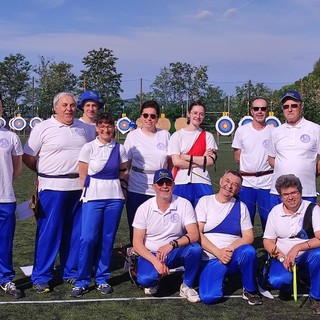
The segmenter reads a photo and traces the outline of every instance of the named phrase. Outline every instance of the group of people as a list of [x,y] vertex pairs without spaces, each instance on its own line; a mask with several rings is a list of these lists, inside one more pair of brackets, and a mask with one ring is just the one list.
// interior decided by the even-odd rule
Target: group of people
[[[89,90],[83,93],[78,104],[74,95],[62,92],[55,96],[53,103],[55,115],[34,127],[23,149],[17,135],[0,127],[0,155],[8,165],[7,173],[0,175],[3,192],[0,196],[0,217],[4,216],[8,221],[0,224],[1,238],[5,233],[6,245],[0,244],[0,286],[6,293],[18,299],[23,293],[13,284],[12,250],[15,204],[12,181],[21,171],[22,161],[36,173],[39,193],[34,264],[32,275],[33,286],[38,293],[50,292],[55,258],[59,252],[63,280],[74,284],[71,297],[80,297],[87,291],[93,277],[97,288],[103,295],[114,291],[109,284],[112,250],[122,211],[126,207],[129,229],[129,240],[134,252],[139,255],[137,280],[147,294],[156,295],[161,277],[170,273],[170,269],[184,265],[184,275],[179,294],[192,302],[215,303],[223,297],[223,286],[226,276],[242,273],[243,297],[251,306],[263,303],[256,282],[257,255],[252,245],[254,238],[253,227],[256,208],[260,214],[265,249],[272,259],[268,277],[269,284],[285,295],[291,295],[292,269],[296,263],[310,283],[310,296],[314,312],[320,313],[319,265],[320,261],[320,222],[317,216],[320,210],[316,205],[309,210],[309,203],[316,203],[316,178],[319,168],[317,158],[320,153],[320,126],[302,117],[303,103],[299,93],[291,90],[284,93],[281,101],[286,123],[276,128],[266,125],[266,119],[269,110],[267,100],[259,96],[252,101],[250,109],[253,121],[237,129],[232,144],[235,160],[239,165],[239,170],[227,170],[220,180],[219,189],[215,195],[208,170],[217,160],[217,145],[212,134],[201,129],[206,110],[205,106],[199,101],[189,105],[187,126],[171,134],[157,127],[161,109],[156,101],[145,101],[140,110],[141,127],[129,132],[123,146],[115,141],[115,121],[111,114],[97,112],[104,105],[97,91]],[[83,111],[82,119],[75,118],[77,107]],[[199,294],[193,287],[199,278]]]

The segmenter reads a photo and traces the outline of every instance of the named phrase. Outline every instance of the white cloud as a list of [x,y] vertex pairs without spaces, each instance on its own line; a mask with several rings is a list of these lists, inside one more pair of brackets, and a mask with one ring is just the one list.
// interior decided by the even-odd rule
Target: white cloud
[[232,8],[228,9],[223,13],[222,18],[223,21],[227,20],[231,18],[237,14],[238,10],[237,8]]
[[195,15],[196,20],[197,19],[198,20],[202,20],[210,18],[212,16],[212,12],[207,10],[203,10],[199,12]]

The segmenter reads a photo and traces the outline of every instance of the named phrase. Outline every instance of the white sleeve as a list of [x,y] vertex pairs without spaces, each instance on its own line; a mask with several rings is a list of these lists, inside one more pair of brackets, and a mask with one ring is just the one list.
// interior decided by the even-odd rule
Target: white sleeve
[[241,134],[241,130],[240,128],[242,127],[239,127],[235,132],[234,138],[231,146],[233,148],[240,149],[241,151],[242,147],[242,143],[241,139],[242,141]]
[[206,223],[207,221],[207,217],[205,197],[201,197],[198,202],[195,208],[196,218],[198,222],[202,222]]
[[86,163],[88,163],[90,162],[91,148],[90,149],[91,142],[84,144],[80,151],[79,155],[78,160],[79,161]]
[[241,218],[241,230],[249,230],[253,228],[251,221],[249,212],[247,206],[242,202],[240,202]]
[[215,140],[213,135],[210,132],[206,131],[206,149],[211,149],[218,150],[218,147]]

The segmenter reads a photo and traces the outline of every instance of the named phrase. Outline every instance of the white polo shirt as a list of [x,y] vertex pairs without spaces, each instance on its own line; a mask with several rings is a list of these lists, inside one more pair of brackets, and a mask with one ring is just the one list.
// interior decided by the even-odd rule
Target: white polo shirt
[[128,133],[124,144],[129,160],[131,160],[131,166],[137,167],[137,168],[149,171],[151,173],[140,173],[133,170],[130,171],[128,183],[128,191],[148,195],[156,195],[152,187],[154,172],[163,168],[167,168],[167,151],[170,135],[168,131],[161,129],[157,129],[157,132],[151,136],[144,134],[140,127],[134,130]]
[[[88,174],[91,175],[100,172],[103,168],[108,160],[113,149],[115,145],[114,140],[107,144],[102,144],[97,137],[95,140],[88,143],[83,146],[80,152],[79,157],[79,161],[86,163],[88,163]],[[85,202],[92,200],[117,199],[124,199],[124,198],[119,179],[98,179],[91,177],[89,187],[83,191],[81,199]],[[120,143],[120,164],[128,161],[124,146]]]
[[[252,123],[248,123],[237,128],[232,144],[232,148],[235,148],[241,150],[240,157],[240,166],[239,164],[240,171],[252,173],[263,171],[268,171],[272,169],[268,161],[268,151],[270,135],[274,128],[273,126],[267,125],[261,130],[256,130],[252,125]],[[249,176],[243,176],[243,181],[242,186],[249,187],[256,189],[271,189],[272,173],[261,177]]]
[[[293,214],[285,214],[283,207],[283,203],[276,205],[269,213],[263,238],[268,239],[276,240],[276,244],[280,251],[286,255],[294,245],[304,242],[306,242],[306,239],[294,238],[289,237],[294,236],[302,229],[304,217],[308,206],[311,202],[303,200],[297,212]],[[320,206],[315,206],[313,210],[312,219],[312,224],[314,232],[320,230]],[[304,252],[302,251],[298,254],[300,255]]]
[[[33,156],[38,157],[37,166],[37,172],[49,175],[61,175],[73,173],[78,173],[78,161],[79,153],[83,145],[88,141],[86,128],[85,124],[77,119],[74,119],[73,125],[64,125],[58,121],[53,117],[44,121],[35,126],[31,132],[29,138],[24,147],[24,153]],[[68,191],[81,189],[79,178],[72,179],[64,178],[44,178],[39,176],[39,191],[44,190]]]
[[274,170],[271,187],[271,194],[278,194],[275,188],[275,183],[278,177],[284,174],[294,174],[300,179],[303,188],[302,195],[306,197],[316,197],[316,173],[317,155],[320,154],[320,126],[303,118],[295,127],[285,123],[273,130],[270,138],[269,149],[269,155],[275,158]]
[[[201,197],[195,209],[197,221],[205,223],[204,228],[204,232],[209,231],[218,226],[227,216],[230,212],[236,200],[233,198],[227,203],[221,203],[217,201],[215,195],[210,195]],[[214,233],[205,233],[205,235],[211,243],[212,243],[218,248],[223,248],[228,246],[235,241],[241,237],[234,235],[230,234]],[[240,227],[243,231],[252,229],[253,228],[248,210],[244,203],[240,202]],[[211,259],[216,258],[212,253],[203,250],[203,260],[207,260]]]
[[187,233],[186,230],[186,226],[190,224],[196,223],[194,210],[190,202],[183,198],[173,195],[172,196],[172,201],[169,208],[164,213],[159,209],[156,201],[156,197],[151,198],[146,201],[137,209],[133,223],[134,228],[145,230],[145,245],[147,249],[153,252],[157,252],[158,248],[178,238]]
[[15,202],[16,200],[12,183],[13,183],[13,165],[12,156],[21,156],[23,153],[21,142],[18,136],[14,133],[0,126],[0,161],[1,165],[0,174],[0,203],[8,203]]
[[[168,155],[179,155],[183,153],[187,153],[191,148],[203,130],[200,127],[198,130],[192,131],[186,130],[183,128],[174,133],[171,137],[169,142]],[[179,170],[175,179],[175,185],[190,183],[188,182],[207,184],[211,185],[211,180],[208,171],[203,172],[203,169],[199,167],[195,167],[191,169],[191,176],[188,176],[188,169],[179,169]],[[206,131],[206,149],[210,149],[218,150],[217,145],[214,138],[212,134]]]

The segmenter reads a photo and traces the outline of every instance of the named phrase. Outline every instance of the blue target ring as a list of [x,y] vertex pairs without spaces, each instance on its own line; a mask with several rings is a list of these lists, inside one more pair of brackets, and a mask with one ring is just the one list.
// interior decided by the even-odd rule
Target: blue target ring
[[266,124],[269,125],[274,126],[272,127],[277,127],[281,125],[281,123],[279,119],[277,117],[273,116],[268,116],[266,119]]
[[230,117],[226,116],[221,116],[217,121],[215,125],[216,129],[221,135],[226,136],[231,135],[235,128],[235,126],[234,122]]
[[251,116],[245,116],[239,121],[238,126],[244,125],[252,122],[253,121],[253,117]]
[[11,124],[14,130],[20,131],[24,129],[26,125],[26,122],[24,118],[23,120],[23,118],[19,116],[19,117],[12,118],[14,119],[12,120]]
[[0,127],[5,127],[6,125],[6,120],[4,118],[0,117]]
[[122,118],[117,121],[117,129],[123,134],[129,131],[130,127],[131,120],[129,118],[125,117]]
[[29,124],[29,125],[32,130],[35,126],[43,121],[42,119],[38,117],[33,117],[35,118],[30,119]]

